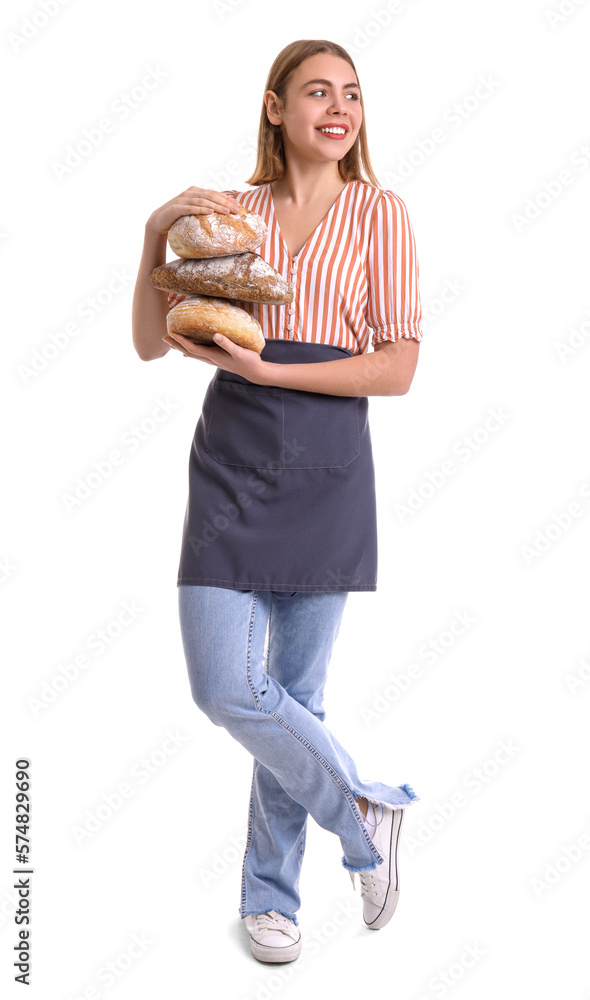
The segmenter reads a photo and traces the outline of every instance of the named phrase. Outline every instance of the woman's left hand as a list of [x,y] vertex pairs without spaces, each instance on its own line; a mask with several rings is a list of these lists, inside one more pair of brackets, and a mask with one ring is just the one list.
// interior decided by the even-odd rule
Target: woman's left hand
[[264,384],[264,377],[268,364],[262,360],[256,351],[241,347],[223,335],[218,342],[219,346],[198,344],[179,334],[169,334],[161,339],[171,347],[181,352],[185,357],[194,358],[228,371],[238,374],[256,384]]

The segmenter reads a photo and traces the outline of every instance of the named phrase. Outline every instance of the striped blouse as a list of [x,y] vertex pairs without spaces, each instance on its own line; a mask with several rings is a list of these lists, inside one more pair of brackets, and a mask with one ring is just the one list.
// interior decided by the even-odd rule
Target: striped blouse
[[[294,287],[292,303],[276,305],[254,303],[236,299],[231,300],[250,313],[260,324],[264,338],[323,343],[345,348],[356,354],[368,352],[372,330],[372,345],[385,341],[398,341],[401,337],[422,340],[419,268],[414,236],[405,204],[398,194],[356,180],[348,182],[327,213],[296,256],[292,257],[282,236],[275,213],[270,182],[243,192],[229,190],[222,192],[232,196],[247,209],[260,215],[268,227],[268,239],[256,251]],[[188,296],[168,292],[168,304],[173,307]]]

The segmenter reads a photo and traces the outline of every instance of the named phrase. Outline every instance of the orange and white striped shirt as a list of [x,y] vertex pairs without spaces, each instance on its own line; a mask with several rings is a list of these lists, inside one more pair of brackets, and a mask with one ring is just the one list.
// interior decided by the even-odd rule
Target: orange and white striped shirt
[[[269,229],[267,240],[256,251],[294,288],[292,303],[274,305],[231,299],[258,320],[265,339],[290,339],[304,342],[323,343],[345,348],[356,354],[368,352],[370,339],[373,346],[381,341],[398,341],[401,337],[422,340],[418,261],[414,235],[405,204],[397,194],[357,180],[349,181],[296,257],[292,257],[282,236],[275,213],[270,182],[243,192],[231,190],[222,192],[232,196],[247,209],[260,215]],[[188,296],[169,292],[168,304],[173,307]]]

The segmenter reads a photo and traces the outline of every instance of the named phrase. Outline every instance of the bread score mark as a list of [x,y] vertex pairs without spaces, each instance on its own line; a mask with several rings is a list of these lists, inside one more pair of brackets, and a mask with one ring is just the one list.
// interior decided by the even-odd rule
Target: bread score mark
[[[211,213],[224,221],[224,224],[247,237],[256,237],[256,234],[249,224],[244,220],[243,216],[247,214],[244,207],[240,205],[240,213],[238,216],[222,213]],[[213,236],[213,230],[207,216],[197,216],[199,223],[209,238]]]

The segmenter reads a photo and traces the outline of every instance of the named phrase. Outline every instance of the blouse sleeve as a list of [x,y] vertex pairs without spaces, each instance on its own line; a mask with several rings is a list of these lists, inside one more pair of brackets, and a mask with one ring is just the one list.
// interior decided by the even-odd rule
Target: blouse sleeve
[[167,291],[167,300],[170,309],[177,305],[188,297],[187,295],[170,291]]
[[405,203],[397,194],[384,189],[373,213],[370,232],[367,274],[369,290],[366,314],[367,322],[373,331],[372,346],[383,341],[396,341],[403,337],[422,341],[423,333],[420,325],[422,316],[419,286],[419,268],[414,235]]

